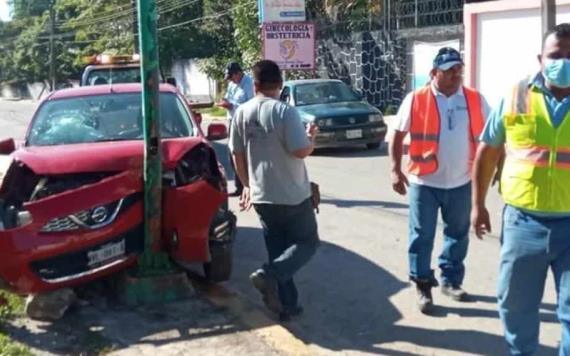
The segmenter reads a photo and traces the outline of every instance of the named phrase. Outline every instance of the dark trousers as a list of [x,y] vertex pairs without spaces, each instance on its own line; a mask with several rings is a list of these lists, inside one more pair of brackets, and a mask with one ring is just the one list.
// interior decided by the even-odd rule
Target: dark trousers
[[254,207],[260,219],[269,259],[268,263],[264,264],[263,269],[267,275],[277,280],[280,300],[285,309],[298,306],[298,293],[293,278],[294,274],[309,261],[317,249],[319,242],[317,224],[310,198],[295,206],[271,204],[255,204]]

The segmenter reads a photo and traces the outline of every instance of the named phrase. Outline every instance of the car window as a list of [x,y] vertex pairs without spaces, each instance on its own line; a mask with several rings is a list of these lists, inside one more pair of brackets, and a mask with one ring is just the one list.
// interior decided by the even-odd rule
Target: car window
[[341,82],[316,82],[314,83],[299,84],[295,86],[295,100],[296,106],[310,105],[317,104],[353,101],[358,101],[360,100],[351,89],[349,86]]
[[291,99],[290,93],[291,91],[289,87],[287,86],[286,86],[284,87],[283,88],[280,96],[280,100],[287,103],[290,103]]
[[103,85],[107,84],[130,83],[136,83],[140,82],[140,68],[136,67],[128,67],[126,68],[104,68],[94,69],[90,70],[85,81],[85,85]]
[[[140,93],[127,93],[129,94],[96,95],[61,99],[45,102],[38,110],[32,122],[32,126],[26,141],[28,145],[33,146],[56,145],[108,141],[135,140],[143,139],[143,123]],[[160,103],[160,120],[161,134],[163,138],[189,137],[194,132],[188,112],[178,96],[172,93],[161,93],[159,97]]]

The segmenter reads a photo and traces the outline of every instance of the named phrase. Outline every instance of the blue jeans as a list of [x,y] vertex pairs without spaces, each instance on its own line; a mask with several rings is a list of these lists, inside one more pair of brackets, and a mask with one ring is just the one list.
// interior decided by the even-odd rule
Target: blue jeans
[[460,286],[463,281],[465,270],[463,262],[466,256],[469,242],[468,235],[470,226],[471,196],[471,183],[452,189],[441,189],[415,184],[411,184],[409,188],[409,246],[408,251],[410,275],[411,280],[422,280],[431,281],[433,285],[438,285],[431,267],[431,258],[437,225],[438,212],[440,208],[444,227],[444,239],[443,250],[439,257],[439,264],[443,284]]
[[260,219],[269,258],[269,262],[263,265],[263,269],[267,275],[277,280],[279,296],[284,309],[298,307],[298,293],[293,278],[294,274],[309,261],[316,251],[319,241],[316,219],[312,206],[311,199],[307,199],[300,204],[295,206],[271,204],[255,204],[254,207]]
[[532,355],[538,347],[539,323],[539,308],[543,295],[548,268],[552,270],[558,296],[557,314],[562,326],[562,337],[560,347],[560,355],[570,355],[570,217],[539,217],[529,214],[507,205],[504,209],[500,269],[498,284],[498,295],[499,313],[505,329],[505,337],[512,355]]

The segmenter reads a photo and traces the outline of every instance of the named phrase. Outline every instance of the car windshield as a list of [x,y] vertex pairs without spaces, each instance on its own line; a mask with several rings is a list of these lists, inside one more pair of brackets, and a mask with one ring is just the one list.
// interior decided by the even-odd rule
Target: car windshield
[[[40,107],[33,120],[27,139],[27,146],[45,146],[110,141],[137,140],[143,139],[143,123],[140,93],[128,93],[124,94],[111,94],[66,98],[46,102]],[[170,93],[161,93],[159,97],[160,105],[161,134],[163,138],[169,138],[184,137],[192,135],[193,129],[189,114],[184,104],[177,95]]]
[[341,82],[317,82],[315,83],[311,83],[296,85],[295,88],[295,102],[296,106],[341,102],[356,101],[360,100],[350,87]]
[[126,67],[124,68],[107,68],[91,69],[88,74],[86,79],[84,85],[102,85],[107,84],[130,83],[140,83],[140,67]]

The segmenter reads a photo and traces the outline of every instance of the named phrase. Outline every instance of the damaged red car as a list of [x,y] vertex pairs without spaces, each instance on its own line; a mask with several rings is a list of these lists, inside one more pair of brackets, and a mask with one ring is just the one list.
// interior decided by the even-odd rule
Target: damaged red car
[[[0,144],[0,151],[10,154],[11,163],[3,178],[0,189],[0,287],[22,294],[34,294],[65,287],[71,287],[106,276],[135,265],[144,245],[143,220],[143,135],[140,84],[117,84],[69,89],[54,92],[40,104],[31,121],[23,146],[13,151],[9,140]],[[185,99],[170,85],[162,84],[159,92],[163,162],[163,189],[162,248],[168,252],[174,262],[184,267],[203,263],[206,276],[213,281],[227,280],[231,274],[232,244],[235,233],[235,216],[228,210],[225,175],[208,140],[222,139],[228,135],[224,124],[210,124],[206,136],[194,119]]]

